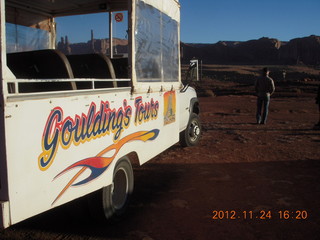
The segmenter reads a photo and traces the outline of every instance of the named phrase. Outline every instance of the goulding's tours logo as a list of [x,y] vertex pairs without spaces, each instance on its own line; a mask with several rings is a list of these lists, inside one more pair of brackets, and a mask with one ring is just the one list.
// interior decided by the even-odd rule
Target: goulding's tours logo
[[139,125],[145,122],[152,120],[157,119],[159,107],[159,102],[152,99],[150,102],[143,102],[141,97],[137,97],[134,103],[135,113],[133,113],[133,108],[127,104],[127,100],[123,100],[122,106],[117,109],[111,107],[109,102],[101,101],[99,109],[93,101],[88,110],[87,114],[76,115],[72,118],[70,115],[65,117],[62,107],[56,107],[53,109],[48,117],[42,138],[42,152],[39,156],[38,161],[40,170],[45,171],[51,166],[57,153],[59,146],[67,150],[71,144],[77,146],[81,144],[103,136],[113,134],[113,140],[115,143],[120,140],[122,132],[130,126],[130,123],[133,116],[135,125]]

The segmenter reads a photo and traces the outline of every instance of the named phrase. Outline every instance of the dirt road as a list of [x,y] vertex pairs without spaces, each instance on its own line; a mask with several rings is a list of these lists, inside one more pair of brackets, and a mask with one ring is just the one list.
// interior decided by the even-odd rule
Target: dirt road
[[320,130],[312,128],[317,120],[317,109],[312,97],[291,98],[275,97],[271,101],[269,120],[266,125],[256,125],[254,117],[255,107],[255,96],[224,96],[208,98],[201,98],[201,119],[203,126],[203,136],[199,146],[192,148],[182,148],[176,145],[140,168],[135,169],[136,181],[134,194],[126,215],[118,221],[110,223],[96,222],[90,215],[85,201],[75,202],[23,222],[0,232],[0,240],[12,239],[64,239],[94,240],[107,239],[139,239],[143,240],[180,239],[313,239],[320,239]]

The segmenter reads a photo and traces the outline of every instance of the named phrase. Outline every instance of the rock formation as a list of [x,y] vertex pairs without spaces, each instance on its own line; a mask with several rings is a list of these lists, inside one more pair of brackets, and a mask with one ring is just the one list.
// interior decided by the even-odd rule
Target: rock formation
[[223,41],[213,44],[190,44],[182,43],[183,62],[187,62],[194,57],[200,59],[205,63],[218,64],[294,64],[301,63],[309,65],[320,65],[320,37],[312,35],[308,37],[294,39],[288,42],[282,42],[276,39],[268,38],[264,37],[257,40],[252,40],[243,42]]
[[[95,39],[94,36],[92,29],[91,32],[91,38],[90,40],[86,42],[74,43],[70,43],[68,40],[68,36],[64,36],[66,37],[61,39],[57,44],[57,49],[68,55],[71,54],[80,54],[99,53],[108,54],[110,50],[109,49],[109,39]],[[114,54],[127,54],[128,52],[128,40],[124,39],[113,38],[113,50]]]

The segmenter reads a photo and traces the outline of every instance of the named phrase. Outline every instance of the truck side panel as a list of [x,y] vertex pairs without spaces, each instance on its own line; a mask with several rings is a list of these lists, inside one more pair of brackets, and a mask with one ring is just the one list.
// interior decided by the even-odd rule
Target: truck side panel
[[178,141],[179,131],[179,120],[176,111],[178,104],[177,91],[171,91],[162,93],[131,95],[129,91],[121,91],[112,93],[71,96],[60,98],[54,98],[13,101],[7,101],[5,108],[5,120],[6,134],[8,182],[11,220],[12,224],[87,194],[112,183],[112,175],[117,159],[133,151],[137,153],[141,164],[163,151]]

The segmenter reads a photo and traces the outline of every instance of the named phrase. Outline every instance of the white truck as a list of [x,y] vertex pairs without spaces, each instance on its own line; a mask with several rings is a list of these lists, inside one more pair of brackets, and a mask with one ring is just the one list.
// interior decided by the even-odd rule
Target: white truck
[[[180,3],[176,0],[0,0],[1,19],[0,24],[1,43],[0,84],[0,228],[4,228],[68,202],[94,192],[98,192],[97,208],[101,209],[105,219],[121,214],[126,208],[134,183],[132,164],[135,158],[141,165],[170,147],[180,141],[184,146],[193,146],[199,142],[201,131],[199,119],[199,105],[195,90],[182,84],[180,69]],[[57,19],[96,13],[104,13],[110,16],[105,26],[109,31],[109,52],[68,55],[57,49],[57,30],[61,21]],[[125,13],[127,17],[128,53],[123,55],[115,54],[112,45],[112,29],[114,12],[122,12],[118,17],[119,22]]]

